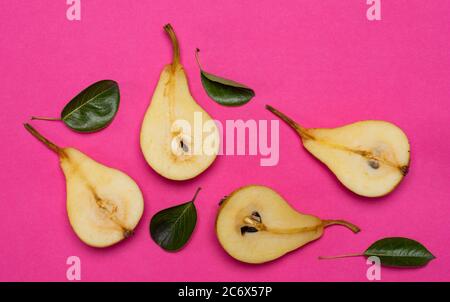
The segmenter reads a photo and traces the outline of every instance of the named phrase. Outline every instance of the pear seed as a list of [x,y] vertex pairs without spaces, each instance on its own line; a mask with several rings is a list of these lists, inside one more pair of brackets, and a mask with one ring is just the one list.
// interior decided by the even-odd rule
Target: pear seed
[[246,233],[254,233],[259,231],[256,228],[247,226],[243,226],[242,228],[241,226],[241,235],[244,235]]
[[379,167],[380,166],[378,161],[376,160],[369,160],[369,162],[368,162],[370,167],[374,169],[378,169]]
[[257,211],[253,211],[251,216],[252,216],[251,218],[256,221],[260,223],[262,222],[262,220],[260,215]]
[[188,146],[182,141],[184,140],[180,140],[180,145],[183,151],[187,153],[188,151],[189,153],[189,149]]

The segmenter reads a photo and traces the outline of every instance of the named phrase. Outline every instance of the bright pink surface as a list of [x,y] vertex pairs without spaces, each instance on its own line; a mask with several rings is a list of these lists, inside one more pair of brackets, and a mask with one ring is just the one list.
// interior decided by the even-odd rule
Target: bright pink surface
[[[162,1],[82,0],[82,22],[69,22],[66,18],[66,0],[29,1],[2,1],[0,6],[0,61],[2,91],[0,201],[0,281],[27,281],[66,280],[66,258],[74,254],[82,259],[82,280],[133,281],[322,281],[367,280],[365,258],[354,258],[332,261],[318,261],[317,256],[362,251],[375,240],[389,236],[406,236],[421,241],[438,257],[426,267],[414,270],[383,268],[382,281],[450,281],[449,227],[450,205],[450,150],[448,141],[450,112],[450,1],[382,0],[382,22],[368,22],[365,1],[261,1]],[[410,173],[400,187],[387,197],[374,200],[357,197],[343,187],[327,169],[303,150],[295,133],[280,123],[280,161],[276,167],[259,167],[259,156],[220,156],[208,171],[192,181],[177,183],[160,178],[145,162],[139,148],[140,125],[162,68],[171,58],[170,44],[161,27],[168,22],[172,23],[180,39],[183,63],[189,76],[192,95],[215,119],[275,119],[264,107],[266,103],[274,105],[308,127],[331,127],[367,119],[379,119],[391,121],[403,128],[410,138],[412,161]],[[145,212],[133,238],[109,249],[93,249],[80,242],[71,230],[65,210],[65,182],[56,157],[28,134],[21,125],[32,115],[57,116],[66,102],[88,84],[107,78],[118,80],[123,100],[117,118],[105,131],[87,135],[75,134],[60,123],[33,122],[37,129],[62,146],[75,146],[104,164],[124,170],[138,182],[145,196]],[[326,218],[345,218],[361,226],[363,230],[358,236],[341,227],[329,228],[322,239],[274,262],[259,266],[246,265],[233,260],[220,247],[214,233],[214,222],[220,198],[241,186],[254,183],[272,186],[300,211]],[[197,227],[189,244],[179,253],[166,253],[149,238],[148,226],[151,216],[162,209],[189,199],[199,185],[203,187],[196,204],[199,216]],[[222,107],[208,98],[201,85],[194,57],[195,47],[202,48],[202,61],[208,71],[246,83],[256,90],[257,96],[246,106],[235,108]]]

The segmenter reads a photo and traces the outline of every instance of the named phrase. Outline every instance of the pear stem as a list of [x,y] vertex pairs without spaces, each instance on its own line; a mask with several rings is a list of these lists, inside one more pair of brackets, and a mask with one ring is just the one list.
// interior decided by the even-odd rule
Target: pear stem
[[175,33],[173,28],[172,28],[171,24],[166,24],[164,27],[164,29],[169,36],[172,43],[173,49],[173,58],[172,65],[175,66],[179,65],[180,63],[180,50],[178,40]]
[[290,118],[283,113],[279,111],[273,107],[269,105],[266,105],[266,109],[268,110],[277,116],[285,122],[292,128],[300,135],[302,139],[314,139],[314,137],[308,133],[307,133],[306,129],[300,126],[300,125]]
[[193,204],[196,199],[198,194],[202,188],[200,187],[198,187],[194,195],[194,197],[193,197],[191,202],[192,202]]
[[45,117],[39,117],[33,116],[32,115],[31,120],[38,120],[53,121],[60,121],[63,119],[59,118]]
[[347,254],[335,256],[319,256],[318,259],[323,260],[336,259],[341,258],[358,257],[364,256],[365,255],[360,253],[357,253],[353,254]]
[[346,227],[352,231],[352,232],[356,233],[360,232],[360,228],[357,226],[353,224],[343,220],[324,220],[322,223],[324,228],[334,225],[341,225]]
[[52,142],[47,139],[42,135],[35,129],[30,124],[26,123],[25,122],[24,126],[33,136],[43,143],[51,150],[59,155],[60,155],[64,154],[63,149],[58,146]]

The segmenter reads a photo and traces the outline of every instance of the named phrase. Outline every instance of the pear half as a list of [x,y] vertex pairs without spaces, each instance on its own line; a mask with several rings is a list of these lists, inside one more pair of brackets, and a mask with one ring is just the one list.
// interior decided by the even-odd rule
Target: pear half
[[327,129],[323,128],[308,129],[302,127],[290,118],[271,106],[266,106],[267,109],[279,117],[294,129],[300,137],[305,148],[328,167],[336,176],[343,185],[356,194],[367,197],[379,197],[391,193],[408,173],[410,161],[410,146],[407,136],[400,128],[389,122],[373,120],[362,121],[336,128]]
[[276,192],[270,188],[264,186],[252,185],[237,189],[222,202],[216,220],[216,234],[221,245],[229,255],[240,261],[255,264],[267,262],[278,258],[304,245],[321,237],[325,227],[337,224],[345,226],[357,233],[360,229],[351,223],[341,220],[322,220],[317,217],[300,213],[294,209]]
[[118,170],[107,167],[95,161],[83,153],[73,148],[61,148],[45,138],[30,125],[25,123],[25,128],[34,136],[59,156],[62,169],[66,179],[67,203],[67,210],[70,223],[77,236],[87,245],[95,247],[108,247],[132,235],[143,213],[143,196],[137,184],[126,174]]
[[158,173],[162,176],[174,180],[184,180],[193,178],[208,168],[214,162],[219,150],[219,132],[215,123],[208,114],[191,96],[185,71],[180,63],[180,51],[178,41],[172,28],[169,23],[164,28],[171,40],[174,54],[172,63],[165,66],[163,70],[142,124],[140,136],[141,149],[148,164]]

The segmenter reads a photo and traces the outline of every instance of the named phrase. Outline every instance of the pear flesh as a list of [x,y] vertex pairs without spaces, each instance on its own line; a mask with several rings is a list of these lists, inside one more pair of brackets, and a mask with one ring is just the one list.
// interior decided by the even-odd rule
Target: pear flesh
[[216,234],[221,245],[229,255],[240,261],[255,264],[267,262],[278,258],[304,245],[321,237],[325,227],[336,224],[344,225],[356,233],[360,229],[353,224],[340,220],[322,220],[317,217],[300,213],[294,209],[275,191],[265,186],[251,185],[236,190],[222,202],[216,221]]
[[67,203],[67,210],[70,223],[77,236],[86,244],[93,247],[108,247],[132,235],[143,213],[143,196],[135,181],[121,171],[107,167],[97,162],[75,148],[60,148],[39,134],[30,124],[24,125],[28,131],[59,155],[61,167],[66,179]]
[[142,124],[140,138],[141,149],[148,164],[163,177],[174,180],[184,180],[193,178],[201,173],[209,167],[215,159],[219,150],[219,132],[215,123],[208,114],[193,98],[190,93],[186,74],[180,62],[180,55],[178,41],[172,28],[169,24],[164,27],[172,42],[174,51],[173,62],[164,67],[149,107],[146,113]]
[[367,197],[379,197],[387,194],[394,190],[408,172],[410,161],[410,146],[407,136],[400,128],[389,122],[373,120],[362,121],[332,129],[321,128],[311,129],[303,128],[294,121],[273,107],[267,105],[267,108],[291,126],[299,134],[306,149],[328,167],[336,176],[343,185],[356,194]]

